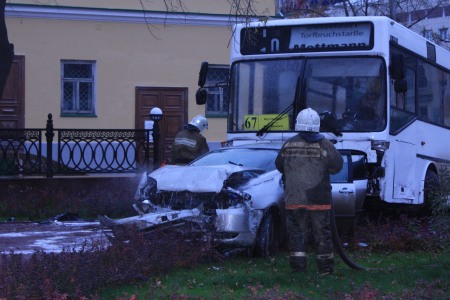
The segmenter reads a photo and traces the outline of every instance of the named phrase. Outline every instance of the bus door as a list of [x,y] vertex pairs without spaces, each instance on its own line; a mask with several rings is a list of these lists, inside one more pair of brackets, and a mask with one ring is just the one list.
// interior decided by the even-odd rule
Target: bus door
[[414,144],[410,142],[402,141],[395,139],[391,145],[394,155],[394,165],[393,188],[393,199],[406,199],[411,200],[415,199],[415,176],[416,154],[415,148]]

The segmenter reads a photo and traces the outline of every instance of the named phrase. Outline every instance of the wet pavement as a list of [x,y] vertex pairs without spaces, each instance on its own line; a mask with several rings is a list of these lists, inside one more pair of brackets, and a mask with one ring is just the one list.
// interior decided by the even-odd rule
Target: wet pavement
[[65,249],[70,251],[75,250],[79,250],[84,246],[90,247],[95,243],[106,247],[110,244],[102,229],[97,221],[50,221],[45,223],[31,222],[8,222],[0,223],[0,253],[32,254],[36,251],[53,252],[61,252]]

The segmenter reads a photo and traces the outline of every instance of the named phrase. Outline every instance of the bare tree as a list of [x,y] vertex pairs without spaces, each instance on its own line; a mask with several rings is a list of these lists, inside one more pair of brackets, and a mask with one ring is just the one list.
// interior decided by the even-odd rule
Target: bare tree
[[257,8],[257,0],[227,0],[230,5],[230,13],[229,11],[230,18],[230,24],[236,23],[240,23],[244,22],[247,23],[256,19],[264,21],[268,19],[269,11],[264,11],[260,12]]
[[[354,16],[388,16],[402,23],[406,26],[410,28],[437,11],[435,10],[450,5],[450,0],[311,0],[307,1],[303,0],[280,0],[281,11],[285,17],[291,18],[302,17],[327,16],[337,15]],[[407,23],[405,16],[411,15]],[[255,1],[253,0],[242,0],[245,1]]]
[[[281,14],[286,18],[293,18],[316,17],[326,17],[329,15],[325,12],[331,4],[329,0],[314,0],[310,1],[300,0],[279,0],[279,9]],[[246,0],[251,1],[253,0]]]
[[432,14],[438,9],[449,4],[450,0],[361,0],[355,1],[347,0],[343,0],[342,5],[347,16],[357,16],[380,15],[389,16],[399,22],[405,22],[405,15],[410,14],[414,17],[408,19],[413,21],[408,23],[406,27],[411,27],[418,23]]
[[[436,17],[442,15],[442,10],[450,6],[450,0],[307,0],[279,0],[280,6],[280,11],[286,18],[300,18],[322,16],[326,17],[331,16],[387,16],[401,23],[405,26],[421,34],[425,29],[422,21],[432,16]],[[437,44],[449,49],[449,46],[441,38],[438,33],[433,33],[431,39]],[[255,1],[253,0],[241,0],[244,1]]]

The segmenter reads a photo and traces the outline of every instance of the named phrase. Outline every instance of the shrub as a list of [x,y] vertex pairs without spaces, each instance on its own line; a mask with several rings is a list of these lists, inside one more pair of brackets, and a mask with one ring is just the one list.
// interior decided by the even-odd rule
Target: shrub
[[440,177],[439,190],[434,195],[431,205],[431,222],[434,229],[439,230],[448,230],[450,227],[450,172],[446,166],[442,166],[440,170]]
[[221,259],[220,255],[215,251],[209,241],[202,239],[200,235],[195,233],[182,235],[178,232],[173,230],[163,230],[147,236],[130,230],[126,242],[116,242],[105,250],[104,245],[97,243],[85,244],[81,250],[65,249],[61,254],[36,252],[30,256],[19,254],[2,254],[0,258],[0,298],[11,299],[63,299],[75,297],[80,298],[91,293],[97,289],[110,285],[121,284],[138,280],[143,280],[176,267],[191,267],[208,259]]

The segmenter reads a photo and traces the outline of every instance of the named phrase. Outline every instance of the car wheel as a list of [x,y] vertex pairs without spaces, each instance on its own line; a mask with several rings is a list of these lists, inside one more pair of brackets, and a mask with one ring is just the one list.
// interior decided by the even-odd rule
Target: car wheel
[[279,236],[278,231],[279,225],[276,221],[276,219],[271,213],[267,213],[261,221],[258,231],[255,243],[254,250],[254,255],[261,257],[269,257],[274,255],[278,253],[279,247]]

